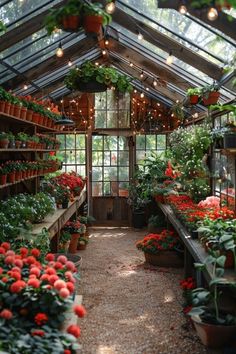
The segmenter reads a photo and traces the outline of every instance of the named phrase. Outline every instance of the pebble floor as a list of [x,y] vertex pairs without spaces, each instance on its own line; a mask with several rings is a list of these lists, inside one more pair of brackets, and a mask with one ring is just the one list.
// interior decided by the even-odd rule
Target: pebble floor
[[178,283],[183,277],[183,270],[166,268],[150,267],[144,263],[144,254],[135,248],[135,242],[145,235],[145,231],[137,231],[127,228],[94,228],[90,233],[90,242],[85,251],[79,251],[82,258],[80,292],[83,297],[83,303],[88,313],[86,317],[80,320],[81,332],[80,342],[82,346],[81,354],[200,354],[217,353],[209,350],[202,346],[194,332],[189,325],[186,325],[186,320],[181,311],[182,293]]

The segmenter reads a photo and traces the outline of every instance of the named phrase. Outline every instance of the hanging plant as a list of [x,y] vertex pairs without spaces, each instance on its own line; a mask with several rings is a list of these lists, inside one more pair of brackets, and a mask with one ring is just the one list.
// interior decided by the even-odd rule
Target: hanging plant
[[45,18],[44,25],[46,28],[48,35],[51,35],[56,29],[60,29],[71,32],[78,31],[82,27],[84,27],[85,31],[89,33],[99,33],[102,25],[106,25],[110,23],[113,18],[103,10],[102,4],[98,3],[85,3],[80,0],[69,0],[65,5],[61,7],[56,9],[52,9],[47,17]]
[[3,32],[7,31],[6,30],[6,27],[4,23],[1,21],[0,22],[0,33]]
[[99,92],[104,91],[108,88],[113,86],[122,93],[131,92],[133,87],[132,87],[130,78],[128,76],[119,74],[119,72],[114,68],[101,66],[99,67],[89,61],[84,63],[81,67],[77,67],[70,70],[68,75],[66,77],[64,82],[67,88],[71,90],[77,90],[85,92]]

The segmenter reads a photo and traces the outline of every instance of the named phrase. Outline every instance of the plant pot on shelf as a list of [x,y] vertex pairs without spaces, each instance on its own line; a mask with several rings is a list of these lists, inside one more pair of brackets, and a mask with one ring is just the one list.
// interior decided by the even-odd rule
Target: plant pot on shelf
[[69,253],[72,253],[73,254],[77,252],[78,238],[79,240],[80,234],[78,233],[73,233],[72,235],[71,233],[71,238],[69,246]]
[[27,112],[27,108],[23,106],[21,108],[20,117],[22,120],[26,120]]
[[190,104],[194,105],[198,103],[199,99],[199,96],[197,95],[190,95],[189,98]]
[[5,105],[4,113],[9,115],[10,113],[11,104],[8,102],[6,102]]
[[0,148],[3,149],[7,149],[9,144],[9,139],[1,139],[0,142]]
[[236,332],[236,325],[228,325],[230,326],[224,325],[210,324],[203,322],[202,322],[200,318],[196,316],[192,316],[191,318],[198,335],[202,343],[206,346],[212,348],[220,348],[226,345],[230,345],[230,340],[233,340],[234,337]]
[[15,105],[13,104],[11,104],[10,108],[9,115],[14,116]]
[[15,183],[16,177],[15,172],[12,172],[8,174],[8,182],[11,183]]
[[215,92],[213,91],[214,92],[210,92],[204,97],[203,95],[203,102],[205,106],[207,106],[217,104],[218,100],[220,96],[220,92],[216,91]]
[[26,120],[28,121],[32,121],[32,117],[34,112],[32,110],[28,110],[27,108],[26,116]]
[[17,118],[20,118],[21,114],[21,106],[17,105],[14,106],[14,111],[13,115]]
[[172,267],[176,268],[183,267],[183,260],[177,252],[173,250],[164,250],[166,251],[161,251],[157,253],[159,254],[153,254],[144,252],[146,262],[152,265],[163,267]]
[[92,33],[99,34],[100,31],[102,26],[103,21],[103,17],[102,16],[94,15],[86,15],[84,18],[83,22],[83,26],[86,33]]
[[7,175],[0,175],[0,185],[5,185],[7,182]]
[[5,106],[6,102],[4,101],[0,101],[0,112],[4,112],[5,110]]
[[67,15],[62,18],[62,26],[63,30],[70,32],[79,31],[77,30],[81,27],[80,24],[80,16],[78,15]]
[[69,204],[69,201],[64,201],[60,204],[62,205],[62,209],[67,209]]
[[224,135],[224,148],[227,149],[236,149],[236,132],[232,132],[234,131],[230,132],[226,132]]

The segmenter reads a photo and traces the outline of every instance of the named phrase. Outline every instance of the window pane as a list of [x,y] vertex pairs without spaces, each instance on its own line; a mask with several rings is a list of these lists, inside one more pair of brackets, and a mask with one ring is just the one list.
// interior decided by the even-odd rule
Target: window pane
[[136,163],[138,164],[142,162],[144,160],[145,156],[145,151],[137,151],[136,156]]
[[110,182],[104,182],[104,184],[103,191],[104,195],[111,195],[111,186]]
[[92,152],[92,162],[93,166],[102,166],[103,162],[103,154],[102,152],[98,152],[94,151],[96,152]]
[[66,149],[75,149],[75,137],[74,133],[73,135],[68,135],[70,134],[66,135]]
[[79,164],[85,164],[86,162],[86,155],[84,150],[77,150],[76,155],[76,163]]
[[104,137],[104,150],[117,150],[117,142],[118,138],[114,136],[109,136],[111,137]]
[[117,179],[117,167],[104,167],[104,181],[116,181]]
[[137,136],[136,137],[136,149],[145,149],[145,135],[139,135]]
[[106,113],[103,111],[95,111],[95,126],[96,130],[98,128],[106,128]]
[[129,181],[129,168],[127,167],[120,167],[119,170],[119,181]]
[[76,147],[79,149],[85,149],[85,136],[83,135],[78,135],[77,133],[76,138]]
[[92,195],[95,196],[101,196],[103,195],[102,190],[102,186],[103,186],[102,182],[93,182],[92,185]]
[[118,164],[121,166],[129,166],[129,152],[127,151],[121,151],[123,152],[119,152],[119,160]]
[[102,181],[102,176],[103,168],[101,167],[93,167],[92,172],[92,180],[95,181]]
[[84,176],[82,177],[86,176],[86,173],[85,166],[81,165],[77,165],[77,173],[82,176]]
[[157,135],[157,149],[166,149],[166,135]]
[[103,150],[103,137],[101,136],[93,136],[92,145],[92,149],[96,151],[97,150]]
[[156,150],[156,136],[154,135],[146,135],[146,149],[151,150]]
[[118,126],[118,112],[116,111],[108,111],[107,114],[107,128],[117,128]]
[[104,154],[104,165],[106,165],[110,166],[111,164],[111,153],[107,151],[105,151]]
[[106,92],[102,92],[100,93],[96,93],[95,96],[95,105],[96,109],[101,110],[105,110],[106,108]]
[[117,166],[118,161],[117,160],[117,151],[112,151],[111,154],[111,165],[112,165],[115,166],[113,165]]
[[127,111],[120,111],[119,114],[119,127],[122,128],[128,128],[130,126],[129,117],[129,112]]
[[60,135],[62,134],[56,136],[56,137],[60,142],[61,143],[60,146],[60,150],[65,149],[65,135],[64,134]]

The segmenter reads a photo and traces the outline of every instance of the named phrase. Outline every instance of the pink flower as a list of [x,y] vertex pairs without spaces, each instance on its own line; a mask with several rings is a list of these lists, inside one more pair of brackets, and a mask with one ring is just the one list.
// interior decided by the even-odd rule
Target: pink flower
[[10,243],[6,242],[4,242],[1,244],[1,248],[2,246],[6,251],[10,249]]
[[40,282],[39,280],[35,278],[30,278],[32,279],[29,279],[27,284],[28,286],[32,286],[34,288],[39,288],[40,286]]
[[65,264],[67,261],[67,257],[63,255],[60,255],[57,259],[57,261],[63,263],[61,264]]
[[67,298],[70,294],[69,290],[66,288],[61,288],[59,292],[59,295],[63,298]]
[[70,261],[67,261],[66,264],[65,263],[67,269],[73,272],[76,270],[74,263]]
[[51,275],[55,275],[56,274],[56,270],[54,268],[50,268],[50,267],[46,269],[45,272],[47,274]]
[[67,288],[70,292],[71,294],[75,291],[75,287],[73,283],[71,282],[67,282],[66,284]]
[[55,285],[53,284],[60,278],[56,275],[50,275],[49,278],[49,282],[51,285]]
[[33,274],[37,276],[35,277],[39,277],[41,272],[40,269],[36,267],[32,267],[30,270],[30,274]]
[[60,280],[56,280],[54,283],[54,288],[58,290],[58,291],[63,288],[66,288],[66,282],[62,280],[58,279]]
[[13,293],[18,293],[20,292],[25,288],[26,284],[25,282],[21,280],[17,280],[16,282],[12,283],[10,287],[10,291]]
[[0,254],[5,254],[6,252],[5,248],[1,247],[0,248]]
[[31,332],[32,336],[39,336],[43,337],[45,333],[43,330],[37,329],[35,330],[34,330]]
[[39,257],[41,252],[40,251],[39,249],[35,248],[34,247],[31,251],[31,255],[35,257],[36,258],[38,258]]
[[9,264],[14,264],[15,260],[15,257],[13,256],[7,256],[4,261],[6,263],[4,264],[11,265]]
[[54,261],[55,259],[55,258],[54,254],[50,253],[48,253],[45,258],[47,261]]

